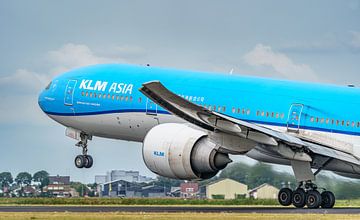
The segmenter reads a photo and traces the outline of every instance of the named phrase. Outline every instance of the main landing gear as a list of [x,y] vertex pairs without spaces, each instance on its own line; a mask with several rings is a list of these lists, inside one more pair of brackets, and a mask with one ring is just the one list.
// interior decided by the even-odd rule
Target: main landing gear
[[80,136],[81,139],[75,146],[81,147],[82,149],[82,154],[75,157],[75,166],[78,168],[91,168],[93,164],[93,157],[87,154],[88,150],[87,141],[88,143],[89,136],[83,133],[81,133]]
[[325,190],[321,193],[316,189],[318,189],[316,185],[310,181],[308,182],[301,182],[296,190],[293,191],[289,188],[283,188],[279,191],[278,198],[279,203],[284,206],[288,206],[292,204],[297,208],[302,208],[306,206],[310,209],[315,209],[320,207],[328,209],[333,207],[335,203],[335,197],[333,193]]

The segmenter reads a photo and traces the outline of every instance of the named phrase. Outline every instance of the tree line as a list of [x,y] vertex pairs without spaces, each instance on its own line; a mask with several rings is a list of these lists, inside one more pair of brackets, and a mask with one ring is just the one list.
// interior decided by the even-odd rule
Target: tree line
[[31,185],[32,181],[39,183],[39,185],[38,185],[42,192],[43,188],[49,184],[49,174],[46,170],[42,170],[37,172],[32,175],[30,173],[26,172],[22,172],[18,173],[16,177],[14,179],[10,172],[1,172],[0,175],[0,186],[5,194],[8,190],[6,189],[15,184],[22,187],[26,186]]

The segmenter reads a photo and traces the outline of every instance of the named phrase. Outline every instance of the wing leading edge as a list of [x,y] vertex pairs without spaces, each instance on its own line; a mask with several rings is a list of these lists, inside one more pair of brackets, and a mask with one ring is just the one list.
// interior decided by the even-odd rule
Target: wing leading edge
[[139,90],[145,95],[159,105],[173,114],[191,123],[210,131],[218,130],[229,134],[234,135],[251,140],[263,145],[274,147],[280,155],[287,159],[312,162],[312,157],[309,155],[319,155],[324,157],[333,158],[350,164],[360,165],[360,161],[356,157],[351,154],[334,149],[329,146],[322,145],[306,141],[287,133],[277,131],[248,122],[230,117],[195,104],[177,95],[169,90],[158,81],[152,81],[143,84],[143,85]]

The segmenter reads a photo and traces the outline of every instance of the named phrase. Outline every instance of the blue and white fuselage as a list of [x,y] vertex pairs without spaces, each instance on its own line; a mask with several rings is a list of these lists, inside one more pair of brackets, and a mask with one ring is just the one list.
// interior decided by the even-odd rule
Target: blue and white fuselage
[[154,80],[160,81],[175,93],[196,104],[232,117],[261,125],[283,130],[291,129],[303,131],[312,137],[316,135],[329,136],[331,140],[343,142],[346,149],[356,151],[360,143],[360,116],[357,112],[360,107],[360,89],[351,87],[295,82],[225,74],[208,73],[126,65],[110,64],[92,66],[78,69],[68,72],[55,78],[39,97],[39,104],[42,110],[50,117],[65,126],[75,128],[95,136],[142,142],[147,132],[154,126],[161,123],[182,121],[154,103],[138,90],[143,83]]

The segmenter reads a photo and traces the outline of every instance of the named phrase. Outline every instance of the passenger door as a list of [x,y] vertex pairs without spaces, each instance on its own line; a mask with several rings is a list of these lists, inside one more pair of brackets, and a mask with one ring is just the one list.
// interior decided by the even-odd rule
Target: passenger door
[[77,82],[77,80],[69,80],[66,87],[65,92],[64,101],[64,105],[71,106],[73,106],[74,93]]

